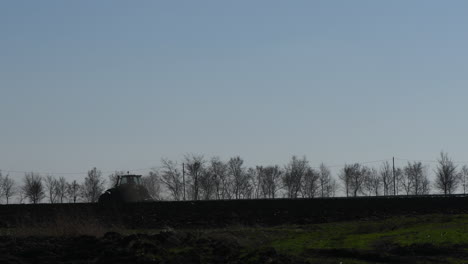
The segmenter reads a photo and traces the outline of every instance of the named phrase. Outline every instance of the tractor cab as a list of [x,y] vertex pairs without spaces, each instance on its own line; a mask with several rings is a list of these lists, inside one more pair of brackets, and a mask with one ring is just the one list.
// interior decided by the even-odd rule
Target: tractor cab
[[117,176],[117,178],[116,187],[122,185],[128,184],[129,185],[142,185],[141,180],[142,175],[124,175],[120,176]]
[[129,174],[117,176],[116,183],[114,187],[110,189],[105,191],[99,198],[99,203],[104,204],[115,204],[131,202],[140,202],[153,201],[152,197],[149,195],[148,191],[143,184],[141,179],[142,175],[136,175]]

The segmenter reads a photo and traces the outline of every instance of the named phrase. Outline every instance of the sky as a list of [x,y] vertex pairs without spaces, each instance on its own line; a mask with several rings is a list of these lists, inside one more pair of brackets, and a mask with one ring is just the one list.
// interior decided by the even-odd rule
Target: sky
[[468,161],[467,135],[468,89],[468,1],[343,1],[107,1],[0,1],[0,169],[15,177],[22,177],[26,171],[65,173],[67,177],[84,178],[83,173],[95,166],[103,171],[127,170],[144,173],[148,168],[160,166],[161,157],[180,161],[186,153],[204,154],[208,158],[219,155],[223,160],[238,155],[249,165],[286,164],[292,155],[306,156],[313,167],[323,162],[330,165],[389,159],[436,160],[442,149],[457,161]]

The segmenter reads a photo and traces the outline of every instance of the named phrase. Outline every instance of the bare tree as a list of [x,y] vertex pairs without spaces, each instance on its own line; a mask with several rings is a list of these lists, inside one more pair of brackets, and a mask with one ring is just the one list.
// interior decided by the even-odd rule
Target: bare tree
[[162,165],[161,176],[161,181],[165,186],[174,200],[178,201],[182,199],[184,195],[183,191],[182,173],[176,168],[178,167],[177,163],[166,159],[161,160]]
[[19,189],[18,187],[18,200],[19,204],[24,204],[25,199],[27,198],[25,194],[25,192],[23,187],[22,185]]
[[403,188],[402,183],[404,181],[405,175],[404,170],[401,168],[396,168],[395,170],[394,181],[394,185],[396,185],[393,190],[393,194],[395,195],[399,195]]
[[343,169],[340,173],[339,175],[339,179],[343,182],[343,185],[346,197],[349,197],[350,191],[351,174],[353,173],[353,166],[351,165],[346,165],[346,163]]
[[363,186],[368,172],[368,168],[357,163],[349,165],[345,164],[344,168],[339,177],[343,182],[346,194],[347,197],[351,195],[355,197],[360,193],[363,193]]
[[330,169],[323,163],[321,163],[319,170],[319,179],[320,193],[321,197],[328,197],[332,196],[334,191],[333,182]]
[[29,199],[30,202],[34,204],[39,203],[45,196],[44,189],[42,181],[42,177],[38,174],[33,172],[29,173],[26,173],[23,182],[22,190],[25,198]]
[[102,176],[102,172],[95,167],[92,170],[88,171],[87,177],[86,177],[83,186],[82,184],[81,194],[85,201],[89,202],[94,203],[98,201],[100,195],[104,192],[105,188],[105,180]]
[[262,198],[262,195],[260,190],[261,184],[260,185],[262,174],[263,166],[257,166],[254,168],[248,168],[247,170],[247,174],[249,174],[250,180],[251,181],[250,183],[252,191],[252,198],[256,199],[261,198]]
[[366,171],[367,172],[365,176],[365,186],[369,195],[373,195],[377,196],[380,194],[380,190],[382,185],[382,179],[379,174],[377,170],[375,168],[371,168]]
[[383,193],[386,196],[392,194],[394,191],[394,185],[393,172],[390,163],[387,161],[382,164],[382,165],[380,169],[380,177],[382,185]]
[[204,157],[201,155],[190,154],[185,156],[185,165],[188,177],[187,182],[189,186],[189,190],[191,194],[191,199],[194,200],[199,200],[200,196],[200,179],[203,173],[204,169]]
[[161,182],[160,180],[158,171],[156,169],[152,169],[147,176],[142,177],[142,181],[148,192],[152,198],[157,200],[161,200]]
[[268,167],[257,166],[258,186],[259,196],[265,198],[275,198],[277,193],[280,188],[280,184],[282,173],[283,173],[279,166],[275,165],[276,166],[266,166]]
[[336,179],[332,178],[330,183],[327,188],[328,188],[327,193],[329,193],[329,197],[335,197],[336,195],[337,186],[338,186]]
[[63,203],[64,198],[67,196],[67,184],[66,179],[62,176],[56,180],[56,186],[57,202]]
[[3,196],[5,197],[7,205],[8,204],[11,197],[15,195],[15,182],[13,179],[9,178],[9,175],[6,175],[6,176],[1,183],[1,188],[3,192]]
[[286,194],[288,198],[297,198],[301,190],[304,176],[309,168],[308,162],[305,156],[301,159],[299,159],[295,156],[292,156],[291,160],[285,168],[285,172],[283,175],[283,184],[286,190]]
[[[312,198],[316,196],[321,193],[320,178],[321,177],[320,173],[313,169],[309,167],[308,166],[305,173],[304,173],[302,182],[303,182],[301,190],[302,196],[303,197],[308,198]],[[324,185],[328,185],[329,183],[328,182]],[[325,190],[326,186],[324,186]]]
[[213,181],[213,185],[215,189],[215,195],[216,199],[231,199],[229,190],[230,188],[230,182],[228,176],[228,171],[227,164],[220,160],[219,157],[213,157],[210,162],[208,169],[207,167],[208,172],[212,177]]
[[257,199],[259,196],[259,185],[258,180],[259,182],[259,177],[256,168],[248,168],[246,171],[245,175],[246,179],[247,182],[245,187],[242,191],[242,195],[244,199]]
[[3,197],[3,189],[1,185],[1,184],[3,181],[3,176],[1,170],[0,173],[0,198]]
[[217,181],[216,175],[211,172],[208,168],[204,168],[200,176],[199,177],[199,184],[200,198],[204,200],[217,199],[217,185],[216,181]]
[[50,203],[56,203],[57,193],[57,180],[51,175],[47,175],[44,179],[45,187],[47,195],[48,198]]
[[249,177],[244,168],[243,163],[244,161],[238,156],[233,158],[228,161],[227,166],[227,171],[231,184],[230,183],[232,197],[235,199],[239,199],[244,198],[248,192],[249,186]]
[[80,189],[80,185],[78,184],[76,180],[72,181],[74,182],[68,183],[67,184],[67,194],[69,202],[71,202],[76,203],[79,196]]
[[467,189],[468,185],[468,166],[466,165],[464,165],[461,169],[460,173],[460,177],[461,183],[462,184],[463,194],[466,194]]
[[444,193],[444,195],[451,194],[455,191],[460,180],[459,175],[456,170],[456,167],[453,162],[446,153],[440,152],[440,158],[438,161],[438,165],[436,169],[436,176],[434,186],[440,191]]
[[401,184],[404,190],[407,195],[419,195],[428,194],[430,189],[430,185],[425,168],[424,167],[421,162],[414,162],[412,163],[408,163],[406,167],[403,170],[403,176],[401,179]]

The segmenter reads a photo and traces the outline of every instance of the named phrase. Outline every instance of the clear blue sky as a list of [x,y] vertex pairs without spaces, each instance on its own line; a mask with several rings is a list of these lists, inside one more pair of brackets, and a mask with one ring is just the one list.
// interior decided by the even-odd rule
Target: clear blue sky
[[105,171],[145,168],[159,165],[161,156],[179,160],[187,153],[204,153],[207,157],[218,155],[226,159],[235,155],[243,157],[248,165],[286,163],[292,154],[306,155],[313,166],[323,161],[330,164],[391,158],[436,159],[442,149],[456,160],[468,160],[468,49],[468,1],[174,1],[0,1],[0,170],[68,172],[85,171],[95,166]]

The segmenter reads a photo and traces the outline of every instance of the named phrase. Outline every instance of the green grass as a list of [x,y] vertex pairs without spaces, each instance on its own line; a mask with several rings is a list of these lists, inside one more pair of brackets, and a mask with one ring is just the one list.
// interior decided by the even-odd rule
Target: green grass
[[438,246],[443,246],[461,244],[468,244],[468,215],[458,215],[450,217],[437,215],[428,215],[430,216],[412,217],[398,217],[389,219],[382,221],[360,221],[336,223],[319,224],[300,227],[278,227],[277,230],[281,235],[280,239],[276,239],[271,241],[270,245],[281,251],[299,254],[307,249],[324,249],[339,248],[371,250],[376,243],[381,240],[389,241],[402,246],[407,246],[413,244],[420,244],[429,243]]
[[[415,217],[396,217],[385,220],[375,221],[360,221],[329,223],[300,226],[281,226],[272,228],[248,229],[238,230],[238,235],[243,235],[249,241],[260,239],[262,247],[273,247],[279,252],[291,255],[306,257],[313,263],[326,262],[326,259],[317,259],[313,256],[307,256],[308,252],[322,250],[340,249],[353,251],[374,252],[386,255],[386,245],[409,247],[413,245],[424,245],[429,244],[436,247],[464,249],[468,252],[468,215],[455,215],[451,216],[437,215],[427,215]],[[435,264],[442,259],[447,263],[467,263],[463,259],[455,256],[441,256],[436,258]],[[343,258],[343,263],[374,263],[352,258]],[[422,255],[423,263],[433,263],[433,259],[426,259]],[[237,233],[231,229],[231,233]]]

